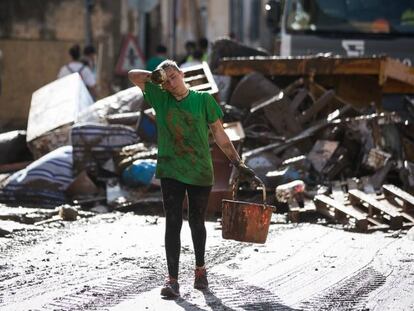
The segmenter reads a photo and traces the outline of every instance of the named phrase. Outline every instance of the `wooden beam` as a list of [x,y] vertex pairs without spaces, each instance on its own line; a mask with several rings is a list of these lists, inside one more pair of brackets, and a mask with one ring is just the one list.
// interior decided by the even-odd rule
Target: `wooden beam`
[[290,75],[294,76],[299,75],[349,75],[378,75],[380,71],[381,62],[385,57],[371,58],[352,58],[330,57],[323,58],[319,57],[306,57],[284,58],[272,56],[274,57],[258,57],[252,58],[248,57],[230,58],[225,58],[221,60],[219,68],[217,69],[219,74],[234,76],[244,75],[254,71],[260,72],[266,75],[273,75],[277,76],[284,75]]
[[197,74],[199,75],[185,77],[184,80],[184,82],[189,83],[196,80],[202,80],[206,81],[207,79],[205,75],[203,74]]
[[4,173],[13,172],[23,169],[28,166],[31,162],[32,161],[23,161],[25,162],[20,162],[5,164],[0,164],[0,173]]
[[332,57],[317,57],[313,56],[305,57],[284,58],[275,56],[269,57],[258,56],[258,57],[223,58],[217,70],[218,74],[233,76],[242,76],[254,72],[259,72],[265,75],[276,76],[330,76],[334,77],[343,76],[348,76],[375,77],[375,84],[385,93],[397,93],[403,91],[406,93],[414,93],[414,69],[394,59],[384,56],[367,58],[358,57],[354,58]]
[[197,85],[191,87],[191,90],[198,91],[204,90],[208,90],[211,89],[211,84],[209,83],[206,83]]
[[411,67],[406,65],[395,59],[387,58],[382,60],[384,73],[384,76],[387,80],[389,78],[403,82],[409,85],[414,85],[414,69]]

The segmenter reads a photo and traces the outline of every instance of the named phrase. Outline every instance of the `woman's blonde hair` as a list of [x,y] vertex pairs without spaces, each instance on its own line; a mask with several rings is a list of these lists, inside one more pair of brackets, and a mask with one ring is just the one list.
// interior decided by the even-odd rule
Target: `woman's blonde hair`
[[156,68],[157,69],[161,69],[161,68],[165,70],[167,68],[173,68],[178,71],[182,71],[181,70],[178,66],[176,62],[170,59],[167,59],[160,63]]

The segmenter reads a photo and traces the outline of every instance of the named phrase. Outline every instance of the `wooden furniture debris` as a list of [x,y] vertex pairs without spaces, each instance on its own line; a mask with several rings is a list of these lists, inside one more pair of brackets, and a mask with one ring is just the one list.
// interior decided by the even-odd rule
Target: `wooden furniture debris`
[[314,135],[319,131],[325,128],[334,123],[341,122],[337,118],[341,116],[350,110],[351,110],[350,106],[345,106],[326,118],[317,122],[313,125],[309,127],[297,135],[286,140],[282,142],[277,142],[251,150],[242,154],[246,158],[253,156],[265,151],[273,149],[273,152],[276,154],[283,151],[289,147],[310,137]]
[[323,140],[317,140],[310,152],[309,151],[308,158],[310,162],[311,162],[313,166],[318,172],[322,172],[325,166],[329,161],[339,146],[339,142],[335,141]]
[[334,89],[336,94],[357,107],[366,106],[373,102],[380,106],[382,94],[414,94],[414,68],[386,56],[372,57],[325,57],[313,56],[284,58],[275,56],[265,57],[223,58],[216,73],[231,76],[241,76],[255,71],[272,77],[295,77],[302,76],[309,80],[315,80],[325,87]]
[[215,82],[212,74],[207,62],[203,62],[202,64],[189,67],[182,69],[184,73],[184,81],[189,85],[191,90],[200,91],[205,91],[213,95],[218,94],[218,88]]

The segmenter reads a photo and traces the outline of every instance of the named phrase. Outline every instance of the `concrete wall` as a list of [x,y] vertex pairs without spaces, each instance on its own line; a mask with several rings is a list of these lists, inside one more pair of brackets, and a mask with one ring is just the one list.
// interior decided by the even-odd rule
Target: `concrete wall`
[[[84,0],[0,0],[0,48],[2,56],[2,63],[0,67],[1,82],[0,107],[0,131],[26,127],[31,95],[34,91],[55,79],[60,67],[71,59],[68,54],[68,48],[76,42],[83,47],[85,40],[85,15]],[[121,20],[131,21],[129,10],[122,16],[120,7],[129,1],[127,0],[114,1],[110,0],[96,0],[92,15],[93,42],[99,52],[98,59],[100,64],[98,85],[100,89],[100,98],[112,93],[114,88],[113,84],[119,82],[114,77],[114,69],[119,53],[122,35],[134,28],[130,27],[121,28]]]
[[3,64],[2,81],[0,99],[0,128],[25,128],[30,105],[31,96],[33,92],[42,86],[54,80],[61,65],[66,59],[67,50],[71,46],[72,42],[68,41],[64,42],[60,41],[44,41],[38,40],[34,41],[22,40],[0,40],[0,49],[3,55]]
[[230,5],[229,0],[211,0],[206,4],[208,5],[207,10],[208,21],[207,28],[207,36],[211,42],[212,41],[218,38],[216,37],[228,36],[230,31],[229,27],[230,25],[230,14],[229,9],[230,11]]
[[[175,51],[176,59],[178,59],[185,54],[185,48],[184,48],[186,41],[190,40],[197,41],[199,37],[204,36],[201,32],[201,24],[199,8],[199,0],[181,0],[176,2],[177,6],[177,13],[175,27],[176,34],[174,38],[174,18],[173,14],[174,6],[174,1],[170,0],[160,0],[161,8],[161,18],[160,25],[162,28],[162,36],[163,42],[165,42],[168,48],[170,57],[173,57]],[[174,45],[174,40],[175,38],[175,48]]]

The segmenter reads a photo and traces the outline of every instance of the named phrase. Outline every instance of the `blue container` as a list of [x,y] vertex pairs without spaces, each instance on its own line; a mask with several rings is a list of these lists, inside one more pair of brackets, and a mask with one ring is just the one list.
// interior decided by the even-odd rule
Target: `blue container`
[[143,111],[142,110],[139,118],[137,132],[141,139],[146,142],[153,142],[153,143],[157,142],[157,131],[155,119],[151,116],[150,116]]
[[140,159],[135,161],[122,172],[122,179],[125,184],[129,186],[138,186],[149,185],[155,173],[156,165],[156,160],[148,159]]

